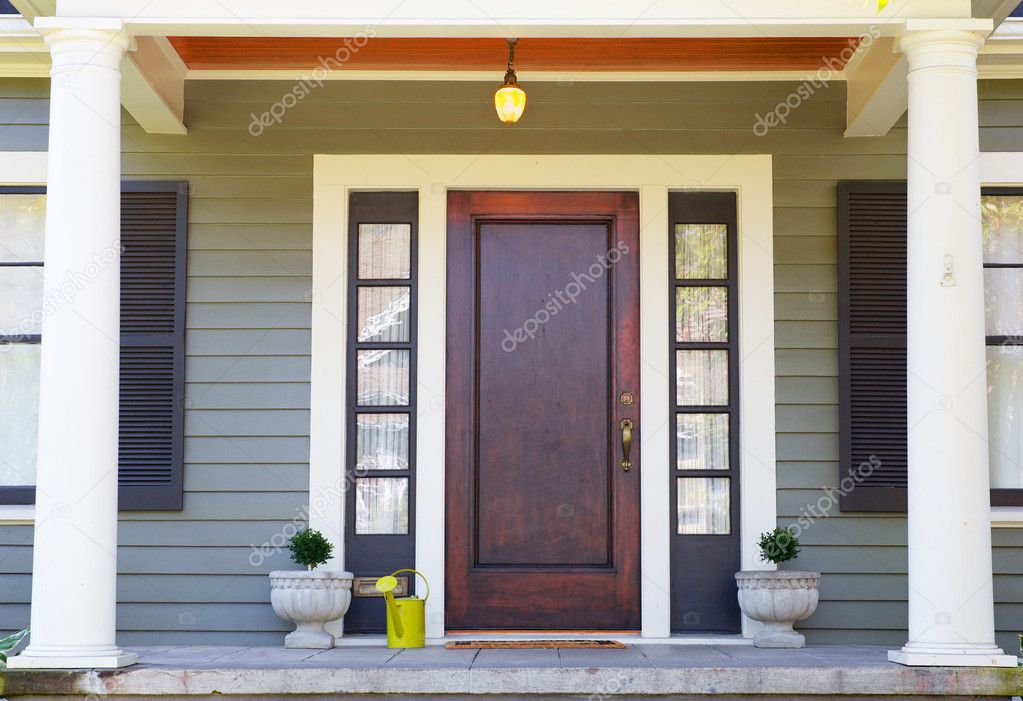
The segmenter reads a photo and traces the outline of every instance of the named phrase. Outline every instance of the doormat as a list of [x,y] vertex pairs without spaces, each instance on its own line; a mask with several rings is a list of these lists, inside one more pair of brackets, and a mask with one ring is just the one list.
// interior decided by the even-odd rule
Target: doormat
[[501,641],[495,640],[493,641],[454,641],[446,643],[446,649],[562,649],[585,648],[618,649],[626,648],[626,645],[618,641],[606,640],[510,640]]

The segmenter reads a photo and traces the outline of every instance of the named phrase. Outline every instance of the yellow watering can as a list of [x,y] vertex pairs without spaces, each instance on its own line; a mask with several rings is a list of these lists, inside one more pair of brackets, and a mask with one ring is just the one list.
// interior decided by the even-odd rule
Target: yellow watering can
[[[400,569],[389,575],[379,578],[374,586],[384,594],[386,606],[387,647],[392,648],[416,648],[425,646],[425,603],[429,596],[429,582],[423,574],[413,569]],[[412,596],[395,599],[393,592],[399,583],[395,576],[404,572],[413,573],[422,578],[426,586],[426,595],[422,599]]]

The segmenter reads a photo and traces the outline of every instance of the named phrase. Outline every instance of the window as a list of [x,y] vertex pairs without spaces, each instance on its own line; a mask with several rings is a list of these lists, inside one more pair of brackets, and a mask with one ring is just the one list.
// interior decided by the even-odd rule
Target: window
[[1023,380],[1023,226],[1023,190],[985,189],[982,200],[985,318],[987,349],[989,428],[989,459],[993,505],[1023,505]]
[[[180,510],[183,503],[184,351],[185,274],[188,183],[174,181],[137,181],[121,183],[121,284],[119,506],[121,510]],[[70,302],[82,278],[69,270],[67,284],[44,299],[42,273],[46,189],[39,187],[0,187],[0,505],[27,505],[35,502],[36,448],[38,429],[40,349],[43,316]]]
[[43,188],[0,188],[0,447],[0,504],[31,504],[34,500],[41,329],[43,313],[43,251],[45,220],[45,192]]

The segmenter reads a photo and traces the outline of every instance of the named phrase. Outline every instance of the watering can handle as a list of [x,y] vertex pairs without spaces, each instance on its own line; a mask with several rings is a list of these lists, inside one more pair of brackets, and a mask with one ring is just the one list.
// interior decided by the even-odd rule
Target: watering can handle
[[400,569],[392,573],[391,576],[395,576],[399,574],[404,572],[413,573],[417,575],[422,578],[426,586],[426,596],[422,597],[424,601],[427,600],[430,594],[430,586],[428,581],[426,577],[420,572],[414,569],[408,568]]

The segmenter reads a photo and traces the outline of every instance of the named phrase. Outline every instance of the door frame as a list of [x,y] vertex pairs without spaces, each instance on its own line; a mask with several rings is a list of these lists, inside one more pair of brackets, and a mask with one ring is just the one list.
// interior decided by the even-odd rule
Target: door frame
[[[336,548],[332,566],[344,566],[344,442],[346,349],[348,195],[353,191],[391,190],[419,192],[419,328],[431,331],[419,339],[416,513],[416,565],[431,581],[432,594],[427,603],[427,637],[444,636],[444,568],[445,420],[446,206],[448,190],[607,190],[640,192],[640,221],[641,425],[645,426],[641,475],[641,634],[649,639],[670,637],[669,499],[664,486],[669,474],[669,333],[664,321],[670,313],[668,278],[668,191],[733,191],[738,193],[740,390],[740,463],[740,515],[741,560],[743,569],[770,569],[757,558],[756,536],[776,525],[776,500],[762,497],[776,492],[775,453],[773,191],[771,155],[315,155],[314,160],[313,253],[311,297],[310,477],[308,523],[323,532]],[[756,633],[756,623],[743,618],[743,635]]]

